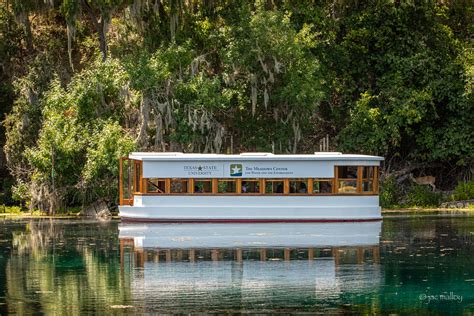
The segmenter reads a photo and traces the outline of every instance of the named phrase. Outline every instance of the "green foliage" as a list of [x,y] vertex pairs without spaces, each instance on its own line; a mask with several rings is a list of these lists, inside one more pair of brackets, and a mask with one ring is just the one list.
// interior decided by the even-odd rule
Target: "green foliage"
[[116,122],[110,121],[106,121],[93,132],[90,138],[90,142],[87,148],[86,161],[83,167],[81,177],[81,185],[83,189],[87,190],[87,201],[93,201],[98,198],[103,198],[118,197],[118,191],[117,180],[119,175],[118,160],[122,157],[126,156],[136,148],[134,140],[128,135],[124,135],[122,127]]
[[[13,83],[14,69],[15,71],[14,61],[21,55],[21,42],[23,39],[23,34],[19,26],[15,24],[15,18],[12,12],[8,11],[8,4],[4,2],[0,2],[0,59],[1,63],[0,72],[0,121],[4,120],[5,115],[11,111],[12,106],[15,96]],[[15,180],[9,175],[7,171],[2,165],[2,156],[0,153],[0,205],[4,204],[9,205],[14,202],[11,196],[11,187]],[[2,123],[0,125],[0,147],[3,147],[6,141],[5,129]]]
[[462,53],[462,47],[450,28],[444,24],[444,18],[437,8],[430,5],[418,5],[402,4],[398,6],[386,4],[380,7],[368,7],[363,15],[355,11],[346,18],[344,24],[350,24],[349,28],[338,36],[342,37],[342,43],[333,43],[349,56],[346,65],[343,61],[341,67],[344,71],[341,75],[348,84],[357,86],[357,90],[351,91],[348,86],[343,89],[359,95],[356,99],[349,103],[348,113],[349,117],[348,123],[342,130],[338,137],[343,150],[369,152],[384,155],[398,154],[407,159],[423,161],[452,160],[461,164],[466,164],[466,158],[474,152],[473,136],[474,129],[470,123],[474,119],[472,108],[472,96],[466,94],[462,77],[463,69],[456,57]]
[[458,183],[458,184],[454,190],[452,197],[453,200],[465,200],[474,199],[474,180],[470,180],[472,181]]
[[[308,24],[298,31],[292,28],[291,15],[276,11],[259,9],[248,17],[245,16],[246,9],[242,9],[241,26],[231,31],[228,45],[224,50],[223,58],[227,65],[223,75],[227,76],[234,100],[238,101],[240,119],[236,124],[243,133],[241,141],[243,146],[263,146],[261,144],[284,143],[286,150],[296,151],[296,145],[300,140],[301,129],[310,132],[312,128],[310,122],[317,110],[317,106],[323,95],[321,84],[323,80],[322,75],[319,70],[319,61],[310,51],[316,44],[315,33]],[[289,139],[293,139],[294,144],[288,145]],[[246,87],[244,91],[239,91],[239,87]],[[235,75],[237,68],[239,75]],[[246,131],[252,132],[247,135]]]
[[68,24],[71,24],[69,25],[75,24],[75,20],[77,16],[78,12],[79,14],[80,5],[79,1],[75,0],[63,0],[60,7],[60,11],[65,18]]
[[34,62],[27,67],[28,74],[15,82],[15,88],[17,97],[13,104],[13,108],[4,120],[3,125],[6,130],[6,141],[3,148],[9,163],[9,167],[12,175],[18,179],[24,179],[30,171],[27,167],[27,162],[24,156],[25,149],[30,146],[34,145],[38,137],[38,131],[41,125],[41,109],[38,104],[38,100],[45,87],[46,76],[42,75],[43,69],[47,64],[43,59],[37,58]]
[[443,197],[441,193],[433,192],[429,186],[418,185],[414,185],[407,194],[405,206],[412,207],[438,207],[442,201]]
[[[274,151],[280,153],[316,151],[322,137],[329,133],[332,146],[343,151],[383,155],[396,170],[398,164],[418,162],[436,162],[459,168],[472,164],[474,153],[473,67],[474,57],[471,37],[473,12],[468,2],[360,2],[356,3],[324,1],[312,6],[305,2],[228,2],[144,1],[105,0],[44,2],[16,0],[0,5],[0,58],[5,61],[0,69],[0,103],[8,114],[3,123],[6,138],[4,147],[9,169],[16,181],[15,196],[19,199],[41,200],[55,189],[64,205],[87,203],[98,198],[114,200],[116,193],[117,158],[131,150],[173,150],[200,152]],[[381,203],[385,208],[401,204],[403,194],[392,178],[381,184]],[[414,188],[409,203],[424,204],[434,203],[435,198]]]
[[382,208],[392,208],[400,206],[400,201],[402,197],[402,192],[399,185],[393,177],[389,177],[383,180],[380,184],[380,204]]
[[7,207],[0,206],[0,212],[4,213],[13,214],[21,214],[22,212],[22,208],[18,206],[5,206]]
[[77,75],[66,88],[62,88],[58,81],[54,81],[42,101],[43,111],[43,123],[36,146],[31,147],[24,152],[29,163],[34,169],[30,180],[46,186],[51,190],[62,192],[63,197],[68,195],[68,191],[80,189],[82,202],[89,202],[95,198],[105,198],[114,199],[116,193],[117,162],[120,157],[125,155],[135,147],[132,138],[126,134],[118,123],[118,119],[124,114],[126,103],[126,97],[121,91],[127,81],[127,76],[115,59],[110,59],[104,63],[98,61]]
[[15,201],[20,202],[28,201],[31,198],[28,185],[20,179],[15,185],[11,187],[12,191],[12,197]]
[[12,100],[13,89],[11,79],[9,72],[13,70],[11,60],[17,57],[21,49],[21,41],[23,37],[21,30],[14,22],[14,15],[7,9],[7,5],[3,2],[0,5],[0,59],[2,62],[2,69],[0,71],[0,115],[3,115],[5,111],[10,109]]

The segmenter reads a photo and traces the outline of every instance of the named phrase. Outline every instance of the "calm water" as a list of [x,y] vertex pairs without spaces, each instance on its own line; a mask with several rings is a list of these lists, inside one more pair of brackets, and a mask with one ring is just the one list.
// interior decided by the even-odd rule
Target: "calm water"
[[474,314],[474,217],[428,218],[399,218],[385,219],[382,224],[316,224],[202,225],[126,225],[117,222],[99,223],[84,221],[56,220],[0,220],[0,314],[30,314],[45,313],[57,315],[95,313],[135,314],[180,312],[187,313],[211,312],[218,313],[274,312],[371,313]]

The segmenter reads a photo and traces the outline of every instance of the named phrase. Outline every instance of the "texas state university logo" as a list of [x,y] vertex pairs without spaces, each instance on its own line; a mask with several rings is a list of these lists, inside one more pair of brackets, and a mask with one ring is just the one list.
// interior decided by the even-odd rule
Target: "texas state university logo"
[[230,176],[236,176],[234,177],[241,176],[242,176],[242,164],[231,164],[230,167]]

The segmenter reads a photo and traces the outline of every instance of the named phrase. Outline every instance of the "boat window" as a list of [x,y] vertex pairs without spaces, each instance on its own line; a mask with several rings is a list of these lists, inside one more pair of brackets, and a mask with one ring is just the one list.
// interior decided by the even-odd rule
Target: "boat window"
[[186,179],[181,179],[173,178],[172,180],[171,178],[170,188],[170,192],[173,193],[187,193],[188,191],[188,180]]
[[338,166],[338,178],[343,179],[357,179],[357,171],[358,167],[356,166]]
[[363,174],[362,181],[362,191],[365,192],[373,192],[374,189],[373,182],[375,171],[375,167],[371,166],[365,166],[361,168],[363,169],[362,176]]
[[289,193],[294,194],[303,194],[308,193],[308,183],[307,179],[290,179],[289,184]]
[[256,179],[243,179],[242,182],[241,189],[241,193],[259,193],[260,191],[260,181]]
[[357,184],[358,166],[338,166],[337,173],[338,177],[337,182],[337,193],[357,193]]
[[133,166],[134,162],[126,157],[121,157],[119,167],[120,167],[119,174],[119,201],[120,205],[133,205],[133,192],[134,194],[133,185],[134,180],[133,177]]
[[134,183],[133,188],[135,192],[140,192],[141,188],[140,182],[141,178],[141,162],[139,161],[135,161],[134,164]]
[[312,193],[315,194],[327,194],[332,193],[333,181],[333,179],[315,179],[313,180],[313,184]]
[[338,179],[338,192],[341,193],[356,193],[357,191],[357,179]]
[[166,183],[165,179],[149,178],[147,179],[146,180],[146,192],[151,193],[165,193],[166,189]]
[[365,192],[372,192],[373,190],[373,181],[364,181],[362,185],[362,191]]
[[268,194],[283,194],[284,192],[284,181],[281,179],[266,179],[265,182],[265,193]]
[[[127,192],[127,177],[129,182],[128,187],[138,187],[139,192],[147,194],[186,194],[190,193],[223,194],[263,194],[272,195],[297,194],[326,195],[335,193],[346,194],[375,194],[378,190],[378,168],[374,166],[337,166],[335,169],[336,178],[299,178],[279,179],[275,178],[267,179],[248,178],[246,179],[224,178],[204,179],[182,178],[140,178],[140,165],[133,163],[133,173],[127,174],[123,171],[121,173],[121,181],[126,183],[121,184],[121,203],[128,203],[126,200],[131,194]],[[357,176],[354,178],[354,171]]]
[[212,180],[210,179],[195,179],[194,182],[194,193],[212,193]]
[[373,178],[374,174],[374,166],[364,166],[363,169],[363,177],[364,179],[369,178]]
[[236,187],[236,180],[234,179],[219,179],[217,183],[217,192],[220,193],[235,193],[237,192]]

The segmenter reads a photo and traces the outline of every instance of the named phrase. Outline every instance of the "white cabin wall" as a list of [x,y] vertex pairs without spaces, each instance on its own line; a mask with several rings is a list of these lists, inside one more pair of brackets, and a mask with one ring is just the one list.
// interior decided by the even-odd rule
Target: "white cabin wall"
[[377,219],[381,218],[378,196],[215,196],[164,196],[136,196],[135,206],[120,206],[120,216],[128,218],[191,220],[220,219],[228,219],[283,220],[287,219],[296,220],[316,219],[320,220]]

